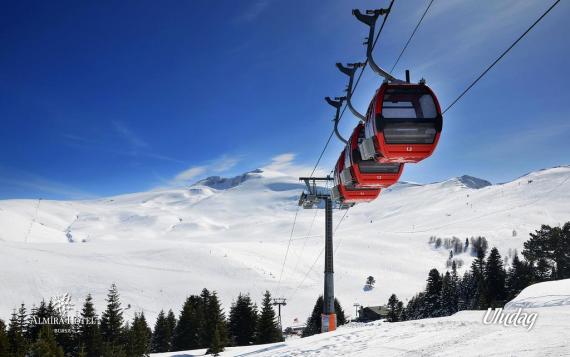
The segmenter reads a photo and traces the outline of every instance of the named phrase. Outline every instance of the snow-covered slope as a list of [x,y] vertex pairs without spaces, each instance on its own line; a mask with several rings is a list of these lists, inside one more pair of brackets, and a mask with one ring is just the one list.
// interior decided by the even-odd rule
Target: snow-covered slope
[[513,300],[506,304],[505,309],[531,308],[560,306],[567,306],[570,310],[570,279],[558,280],[560,281],[545,282],[532,285],[526,288]]
[[[265,289],[289,299],[284,315],[284,324],[290,324],[294,318],[305,319],[322,287],[323,212],[303,210],[299,213],[281,282],[279,278],[302,186],[297,179],[277,172],[257,170],[232,179],[210,178],[190,187],[146,192],[86,201],[10,200],[0,201],[0,318],[7,318],[13,307],[22,302],[31,304],[69,291],[78,305],[87,293],[92,293],[99,309],[103,308],[106,291],[112,282],[117,283],[124,303],[132,305],[131,311],[144,310],[151,320],[161,308],[178,310],[188,294],[197,293],[204,287],[218,291],[226,307],[239,292],[248,292],[258,301]],[[336,295],[350,313],[353,301],[368,305],[383,304],[393,291],[403,298],[409,297],[423,287],[428,270],[433,267],[444,270],[448,251],[434,249],[427,243],[430,235],[464,237],[483,235],[504,254],[510,248],[521,248],[529,233],[543,224],[559,225],[570,219],[570,167],[565,166],[531,173],[509,183],[492,186],[483,180],[465,176],[437,183],[423,185],[402,182],[383,192],[377,201],[350,209],[335,235],[335,281]],[[375,276],[377,286],[371,291],[362,290],[367,275]],[[471,257],[466,253],[457,257],[469,264]],[[333,215],[337,224],[345,212],[338,211]]]
[[[337,331],[279,343],[256,346],[229,348],[221,354],[222,357],[239,356],[277,357],[294,356],[348,356],[369,357],[386,356],[516,356],[521,357],[570,356],[570,330],[567,325],[570,320],[570,306],[560,304],[553,306],[542,305],[543,296],[570,296],[570,279],[560,281],[548,282],[533,285],[525,289],[515,300],[523,299],[528,302],[533,299],[540,303],[524,309],[524,313],[537,315],[535,324],[530,328],[522,326],[504,326],[500,324],[483,324],[484,311],[463,311],[448,317],[393,323],[376,322],[364,324],[351,324],[340,327]],[[184,352],[153,354],[152,357],[187,357],[204,355],[205,349]]]

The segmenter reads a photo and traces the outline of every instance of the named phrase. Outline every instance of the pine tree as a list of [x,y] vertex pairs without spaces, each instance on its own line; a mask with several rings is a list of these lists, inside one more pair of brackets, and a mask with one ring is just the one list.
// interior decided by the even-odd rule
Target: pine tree
[[226,319],[216,292],[212,292],[206,302],[205,300],[206,308],[206,312],[204,316],[206,338],[202,342],[205,347],[211,346],[215,330],[217,329],[220,341],[222,347],[228,344],[227,324]]
[[52,330],[49,326],[43,326],[40,331],[38,339],[34,343],[31,347],[30,357],[64,357],[64,352],[62,347],[58,345],[55,337]]
[[497,248],[493,247],[488,257],[485,267],[485,286],[486,300],[488,304],[487,306],[483,306],[483,308],[490,307],[496,307],[503,306],[506,298],[505,282],[506,274],[501,256]]
[[302,333],[302,337],[306,337],[321,333],[321,323],[322,325],[321,317],[323,309],[323,298],[321,294],[317,299],[315,304],[311,316],[307,320],[306,325]]
[[440,297],[442,285],[442,279],[437,269],[433,268],[435,269],[431,269],[428,275],[427,283],[425,293],[425,301],[426,317],[434,317],[439,316],[440,310]]
[[139,314],[135,313],[135,316],[132,325],[127,332],[128,335],[127,340],[127,347],[126,351],[127,357],[138,357],[149,356],[150,349],[151,331],[147,323],[143,312]]
[[166,318],[163,309],[159,313],[159,314],[155,323],[154,330],[152,334],[151,347],[151,352],[157,353],[162,352],[168,352],[170,343],[168,333],[168,322]]
[[219,326],[216,326],[213,333],[210,343],[209,347],[206,353],[208,354],[212,354],[215,356],[219,356],[219,353],[223,351],[224,350],[224,346],[221,340],[220,333],[218,327]]
[[231,306],[228,326],[231,341],[234,346],[246,346],[251,344],[254,342],[257,319],[257,309],[248,295],[239,294],[236,300]]
[[174,335],[174,333],[177,322],[176,318],[171,308],[168,312],[166,319],[167,327],[167,335],[168,347],[168,351],[172,351],[172,342]]
[[388,308],[388,312],[387,319],[388,322],[395,322],[399,321],[399,315],[398,306],[400,302],[395,294],[392,294],[389,299],[387,304]]
[[200,305],[199,312],[200,316],[198,320],[199,324],[199,335],[200,347],[207,347],[212,337],[210,330],[211,323],[208,318],[209,310],[209,302],[211,295],[208,289],[204,288],[200,295]]
[[[547,225],[542,225],[540,230],[530,234],[531,238],[524,243],[524,249],[522,253],[525,258],[532,264],[536,262],[541,264],[541,274],[540,278],[544,279],[546,275],[551,275],[555,279],[561,279],[570,278],[570,254],[567,253],[570,251],[570,222],[566,222],[563,227],[551,227]],[[546,267],[549,267],[550,274],[545,273]]]
[[457,266],[455,261],[453,261],[452,266],[451,279],[452,299],[451,305],[453,306],[454,313],[458,311],[459,309],[459,278],[457,270]]
[[374,287],[375,281],[374,277],[372,276],[368,276],[366,280],[365,286],[366,285],[369,289],[370,287],[370,289]]
[[102,313],[100,327],[102,337],[106,346],[105,350],[107,354],[112,353],[117,353],[121,350],[120,345],[123,332],[123,311],[121,307],[120,299],[116,285],[112,284],[107,296],[107,309]]
[[[483,309],[488,306],[487,295],[485,291],[486,287],[485,276],[485,255],[486,249],[476,248],[477,255],[473,262],[471,266],[471,274],[473,279],[470,283],[474,284],[475,290],[472,295],[472,303],[469,309]],[[477,240],[473,241],[476,242]]]
[[26,353],[28,347],[28,343],[21,328],[16,310],[14,310],[10,319],[7,334],[9,344],[10,348],[10,357],[24,357]]
[[83,352],[86,357],[95,357],[100,356],[100,346],[102,342],[101,334],[97,315],[93,303],[92,297],[89,293],[86,298],[80,315],[83,323],[79,326],[78,337],[78,343]]
[[18,310],[18,324],[21,332],[25,337],[27,334],[28,326],[27,311],[23,302]]
[[450,273],[446,272],[443,278],[442,282],[442,286],[440,298],[440,307],[439,316],[448,316],[453,314],[457,311],[456,298],[456,289],[454,285],[452,277]]
[[3,320],[0,319],[0,356],[8,356],[9,354],[10,349],[8,337],[6,329],[6,326]]
[[186,300],[180,313],[174,332],[172,342],[172,350],[187,350],[200,348],[203,346],[201,342],[201,327],[203,318],[202,309],[202,300],[199,296],[193,295]]
[[511,300],[515,298],[522,290],[531,284],[534,280],[534,272],[532,266],[528,262],[520,260],[516,253],[513,259],[512,264],[507,274],[506,280],[507,300]]
[[256,342],[259,344],[269,343],[283,341],[282,333],[280,329],[276,320],[276,316],[272,306],[271,295],[268,290],[266,291],[263,298],[261,311],[257,325],[256,336]]

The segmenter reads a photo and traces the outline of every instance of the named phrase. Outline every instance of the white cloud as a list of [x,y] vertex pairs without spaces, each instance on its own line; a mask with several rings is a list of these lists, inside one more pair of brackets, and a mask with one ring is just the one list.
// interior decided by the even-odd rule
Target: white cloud
[[[313,169],[313,167],[299,164],[295,163],[296,153],[283,153],[272,158],[270,163],[262,168],[263,170],[268,171],[278,172],[288,176],[300,177],[303,176],[309,176]],[[315,171],[314,176],[326,176],[327,172],[319,168]]]
[[193,166],[177,174],[169,183],[171,185],[187,184],[197,180],[198,178],[206,176],[212,173],[220,174],[228,171],[235,167],[240,161],[240,157],[224,155],[216,159],[210,161],[203,165]]
[[174,181],[180,182],[184,181],[188,181],[195,178],[196,177],[203,174],[207,171],[207,167],[203,166],[196,166],[183,171],[175,176]]

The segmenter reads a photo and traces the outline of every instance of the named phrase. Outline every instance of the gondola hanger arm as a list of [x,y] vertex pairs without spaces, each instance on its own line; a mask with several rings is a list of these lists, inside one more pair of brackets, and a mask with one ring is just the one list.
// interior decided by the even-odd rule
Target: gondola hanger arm
[[347,99],[346,95],[341,97],[335,97],[334,100],[329,97],[325,97],[325,99],[329,105],[333,106],[336,110],[335,118],[333,119],[334,123],[334,131],[336,135],[339,140],[346,144],[349,142],[341,136],[338,130],[338,125],[340,118],[340,107],[341,109],[343,102]]
[[347,95],[347,105],[349,109],[353,114],[355,116],[362,122],[366,121],[366,117],[355,109],[352,104],[351,98],[353,93],[353,88],[354,76],[358,68],[364,67],[364,63],[348,63],[346,67],[341,63],[336,63],[337,68],[344,74],[349,77],[349,81],[346,89]]
[[375,62],[372,54],[375,30],[376,23],[379,16],[383,16],[389,13],[390,8],[386,9],[366,10],[365,14],[361,13],[359,9],[354,9],[352,13],[359,21],[365,24],[369,27],[369,34],[364,43],[367,47],[366,55],[368,63],[375,73],[383,77],[389,81],[401,81],[383,69],[379,66]]

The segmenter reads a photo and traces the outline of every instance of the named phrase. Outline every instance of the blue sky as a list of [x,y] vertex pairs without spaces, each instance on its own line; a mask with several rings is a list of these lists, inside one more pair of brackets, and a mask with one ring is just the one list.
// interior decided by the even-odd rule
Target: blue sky
[[[389,1],[163,1],[4,1],[0,15],[0,122],[0,198],[85,198],[140,191],[190,182],[209,175],[233,175],[271,164],[308,174],[330,132],[333,112],[321,98],[341,94],[346,80],[333,63],[363,61],[364,49],[361,43],[368,30],[351,16],[351,8],[374,8]],[[406,167],[403,180],[430,182],[469,173],[496,182],[510,180],[532,170],[569,163],[570,152],[569,65],[570,4],[562,1],[525,39],[444,117],[444,129],[437,152],[423,163]],[[399,75],[408,67],[414,80],[425,77],[444,107],[549,6],[552,1],[507,0],[494,2],[436,0],[396,70]],[[389,69],[427,4],[424,0],[397,0],[375,52],[376,61]],[[352,100],[362,111],[382,80],[367,70]],[[330,171],[342,145],[334,140],[324,156],[321,170]],[[357,121],[347,114],[340,126],[347,135]]]

